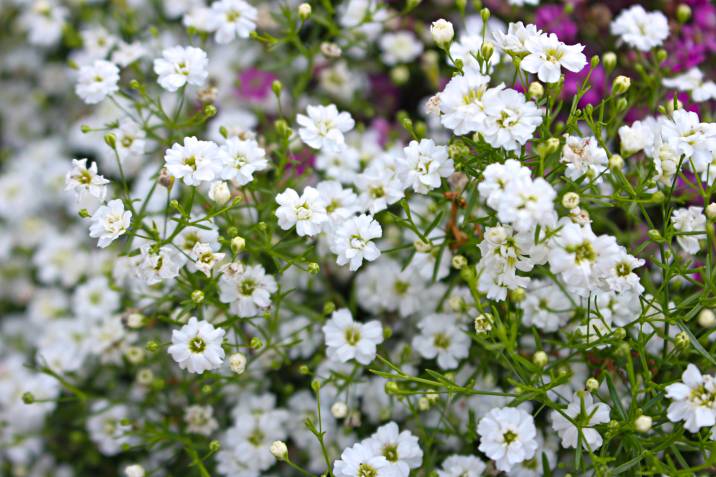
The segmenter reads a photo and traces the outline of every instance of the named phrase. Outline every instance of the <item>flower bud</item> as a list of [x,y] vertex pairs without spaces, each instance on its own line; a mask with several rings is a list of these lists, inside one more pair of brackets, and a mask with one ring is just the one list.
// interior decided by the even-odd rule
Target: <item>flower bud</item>
[[211,117],[215,116],[217,113],[217,108],[212,104],[209,104],[205,105],[203,110],[204,116],[208,118]]
[[209,442],[209,449],[211,453],[215,453],[219,451],[221,448],[221,442],[215,439]]
[[622,170],[624,165],[624,162],[623,157],[617,154],[613,154],[609,159],[609,168],[613,170]]
[[236,254],[244,250],[246,243],[245,239],[244,238],[240,236],[235,236],[231,241],[231,250]]
[[442,18],[432,23],[430,30],[434,41],[436,44],[442,47],[447,47],[452,40],[454,36],[454,29],[452,23]]
[[273,456],[278,460],[286,460],[288,457],[288,452],[287,445],[282,441],[277,440],[272,443],[270,447],[270,451]]
[[602,62],[607,73],[611,73],[616,66],[617,62],[617,57],[615,53],[610,51],[605,53],[602,58]]
[[487,8],[483,8],[480,12],[483,22],[487,22],[490,17],[490,10]]
[[626,93],[629,89],[631,84],[631,80],[628,76],[619,75],[613,80],[612,89],[612,93],[615,95],[620,95]]
[[90,126],[86,124],[82,124],[80,128],[80,129],[83,134],[87,134],[88,133],[92,130]]
[[342,55],[342,51],[340,47],[334,43],[325,42],[320,45],[321,54],[328,58],[337,58]]
[[456,255],[452,257],[451,263],[452,267],[458,270],[459,270],[467,266],[468,262],[466,258],[462,255]]
[[580,200],[580,195],[574,192],[567,192],[562,198],[562,204],[565,208],[570,210],[579,206]]
[[532,358],[532,362],[536,365],[540,367],[545,367],[548,362],[548,356],[545,352],[540,350],[540,351],[535,352]]
[[341,401],[336,401],[331,407],[331,414],[337,419],[342,419],[346,416],[348,412],[348,408],[346,404]]
[[528,97],[538,100],[542,98],[544,94],[544,87],[541,83],[537,81],[533,81],[528,88]]
[[635,419],[634,424],[635,427],[638,432],[645,433],[651,429],[652,425],[652,417],[645,415],[641,415]]
[[426,411],[430,409],[430,401],[425,397],[420,397],[418,401],[418,407],[420,411]]
[[191,298],[193,303],[198,304],[202,303],[204,301],[205,297],[205,296],[202,290],[197,290],[192,291]]
[[144,325],[144,316],[139,313],[130,313],[127,317],[126,322],[127,326],[134,329],[139,328]]
[[690,7],[686,4],[680,4],[677,8],[676,12],[676,16],[677,20],[681,23],[685,23],[691,18],[692,12]]
[[34,394],[28,391],[22,394],[22,400],[24,404],[29,405],[34,403],[35,399]]
[[108,133],[104,135],[104,140],[108,147],[109,146],[113,151],[116,147],[116,136],[112,133]]
[[159,175],[158,182],[159,184],[168,189],[171,190],[175,179],[168,171],[166,168],[162,168]]
[[314,262],[310,262],[307,266],[307,270],[309,274],[315,275],[319,273],[320,271],[320,267],[318,263]]
[[257,350],[261,348],[263,345],[263,343],[261,339],[257,337],[253,337],[250,341],[250,345],[251,349]]
[[149,352],[153,353],[157,352],[160,348],[160,346],[156,341],[152,340],[150,340],[150,341],[146,343],[146,348]]
[[518,303],[523,301],[526,297],[526,292],[524,288],[519,287],[511,290],[510,289],[508,295],[510,300],[514,303]]
[[137,376],[137,382],[142,385],[149,385],[154,379],[154,375],[151,369],[145,368],[138,371]]
[[489,61],[492,56],[494,52],[495,48],[493,43],[489,41],[485,41],[482,45],[480,50],[482,58],[486,61]]
[[418,239],[414,241],[413,245],[417,252],[422,253],[429,253],[432,249],[432,245],[428,242],[426,242],[420,239]]
[[708,309],[702,309],[698,316],[698,323],[701,327],[706,328],[713,328],[716,324],[716,316],[712,310]]
[[708,219],[712,221],[716,220],[716,203],[710,203],[705,209],[705,213]]
[[309,19],[312,13],[312,8],[310,4],[306,3],[301,3],[298,8],[298,14],[300,19],[305,22],[305,21]]
[[126,349],[124,354],[129,362],[135,365],[141,363],[144,359],[145,354],[143,349],[139,347],[135,346],[131,346]]
[[393,67],[390,72],[390,77],[393,82],[397,85],[402,85],[406,83],[410,78],[410,72],[408,68],[403,65]]
[[585,387],[589,392],[593,392],[597,390],[599,388],[599,384],[598,380],[592,377],[586,380]]
[[245,355],[239,352],[238,352],[229,356],[228,360],[231,371],[238,375],[243,374],[246,369],[247,359]]
[[276,97],[279,97],[281,94],[283,86],[280,80],[274,80],[272,83],[271,87],[272,91]]
[[231,194],[228,187],[227,183],[224,181],[216,181],[211,184],[208,194],[209,198],[219,205],[223,205],[227,203],[231,197]]
[[144,469],[141,465],[135,464],[134,465],[130,465],[126,467],[125,466],[124,472],[126,476],[127,477],[144,477],[145,475],[145,471]]
[[474,322],[474,326],[476,334],[481,334],[490,332],[492,329],[492,316],[488,314],[481,314],[475,318]]
[[85,207],[78,212],[79,217],[83,218],[87,218],[91,217],[91,215],[87,209]]
[[683,332],[678,333],[675,338],[674,340],[677,347],[683,349],[689,346],[690,342],[690,338],[686,332],[682,331]]

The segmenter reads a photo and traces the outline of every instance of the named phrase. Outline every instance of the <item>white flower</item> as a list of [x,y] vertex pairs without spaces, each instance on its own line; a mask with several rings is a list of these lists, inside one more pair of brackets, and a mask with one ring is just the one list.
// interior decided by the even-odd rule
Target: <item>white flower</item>
[[218,429],[219,425],[217,421],[213,416],[213,408],[209,406],[191,405],[186,408],[184,412],[184,420],[187,425],[187,432],[208,436]]
[[136,438],[130,435],[131,425],[121,423],[129,417],[129,411],[126,405],[115,405],[111,406],[107,401],[96,401],[92,407],[93,413],[87,420],[87,429],[92,440],[97,446],[102,454],[108,456],[112,456],[121,452],[123,444],[136,444]]
[[67,174],[65,178],[65,190],[70,190],[74,192],[79,203],[83,203],[83,198],[87,195],[91,196],[103,202],[107,192],[107,185],[110,181],[97,173],[97,163],[93,162],[88,169],[87,164],[87,159],[73,159],[72,162],[73,167]]
[[387,33],[382,36],[379,43],[382,53],[381,58],[385,64],[391,66],[403,63],[410,63],[422,53],[423,49],[423,44],[411,31],[399,31],[394,33]]
[[696,433],[703,427],[708,427],[716,425],[716,379],[711,375],[703,375],[695,365],[690,363],[682,375],[682,382],[674,383],[666,387],[666,396],[673,400],[667,411],[667,416],[671,422],[684,421],[684,426],[688,431]]
[[77,94],[85,103],[92,104],[98,103],[110,95],[119,90],[118,84],[119,78],[119,68],[113,63],[103,60],[96,60],[91,64],[82,66],[79,70],[77,84],[75,90]]
[[494,461],[498,470],[509,472],[514,465],[532,458],[535,454],[538,447],[536,430],[532,416],[522,409],[505,407],[506,408],[494,408],[484,417],[480,421],[477,427],[477,431],[481,438],[479,449]]
[[694,254],[698,253],[702,249],[699,240],[705,238],[706,222],[706,218],[701,208],[694,206],[689,206],[691,207],[678,209],[673,212],[671,219],[674,229],[680,232],[688,233],[697,232],[701,233],[686,235],[677,235],[676,239],[678,243],[687,253]]
[[656,121],[652,116],[641,121],[636,121],[630,126],[625,125],[620,127],[618,131],[621,144],[621,150],[623,153],[630,154],[636,153],[652,145],[655,141],[654,132]]
[[601,182],[601,175],[608,170],[608,157],[606,151],[600,147],[596,138],[592,136],[583,138],[576,136],[568,136],[562,151],[561,163],[562,162],[567,164],[565,175],[575,181],[585,175],[588,180],[595,180],[595,184]]
[[255,30],[258,12],[253,6],[242,0],[219,0],[211,4],[211,13],[213,14],[212,29],[215,33],[215,39],[218,44],[226,44],[232,41],[235,37],[246,38]]
[[610,26],[611,33],[619,36],[623,42],[642,51],[648,51],[662,44],[669,34],[669,28],[668,21],[665,15],[658,11],[646,12],[641,5],[635,5],[630,8],[622,11],[612,22]]
[[673,112],[672,119],[662,118],[659,123],[662,127],[661,132],[662,139],[677,156],[683,155],[685,160],[684,164],[693,164],[696,172],[706,172],[711,164],[716,153],[716,124],[700,122],[698,115],[694,112],[679,109]]
[[179,274],[179,270],[183,267],[186,262],[186,257],[173,247],[168,245],[161,246],[157,249],[153,244],[147,244],[141,247],[135,270],[138,277],[145,281],[147,285],[151,285],[174,278]]
[[375,455],[382,455],[389,463],[388,468],[394,472],[395,477],[408,477],[410,473],[410,469],[415,469],[420,467],[422,462],[423,454],[417,437],[407,430],[401,432],[397,424],[392,421],[376,429],[376,432],[363,442],[365,446],[372,450]]
[[457,75],[452,78],[439,95],[441,116],[441,123],[447,128],[453,130],[455,134],[460,135],[480,130],[483,125],[486,105],[493,101],[500,87],[489,89],[489,77],[480,74],[469,69],[464,75]]
[[404,160],[399,163],[399,172],[405,175],[405,183],[410,185],[415,192],[425,194],[441,185],[441,177],[449,177],[454,171],[453,161],[448,156],[447,147],[436,145],[432,139],[421,139],[420,142],[412,141],[404,149]]
[[327,106],[319,105],[307,107],[307,116],[299,113],[296,120],[299,125],[299,135],[302,141],[309,146],[315,149],[321,149],[328,153],[337,153],[342,151],[346,148],[344,134],[354,128],[355,122],[349,112],[339,112],[335,105],[331,104]]
[[144,56],[148,52],[144,45],[138,41],[127,43],[123,41],[120,41],[117,47],[111,56],[112,62],[124,68],[128,66]]
[[222,179],[228,180],[232,180],[242,186],[252,181],[254,173],[265,169],[268,167],[265,150],[259,146],[255,140],[251,139],[243,140],[236,137],[230,137],[220,146],[223,153],[223,168],[221,172]]
[[91,217],[92,223],[90,227],[90,237],[99,238],[98,243],[98,247],[105,248],[117,238],[125,233],[130,225],[132,215],[131,211],[125,211],[123,202],[119,199],[115,199],[98,208]]
[[441,18],[431,24],[430,30],[434,42],[439,45],[443,45],[447,44],[451,42],[454,36],[454,29],[452,23]]
[[213,142],[199,140],[195,137],[185,137],[182,144],[174,143],[171,148],[166,150],[164,158],[168,172],[188,185],[198,185],[202,182],[209,182],[214,180],[219,173],[222,163],[219,147]]
[[391,171],[379,164],[370,167],[356,177],[355,182],[357,189],[361,192],[359,197],[361,205],[373,215],[385,209],[390,205],[400,200],[404,195],[404,186],[401,180]]
[[222,364],[225,354],[221,345],[225,330],[216,328],[204,320],[198,321],[196,317],[191,317],[186,325],[180,329],[172,331],[172,344],[168,347],[168,352],[181,368],[193,373],[201,374],[205,371],[218,368]]
[[333,471],[336,477],[393,477],[393,471],[385,457],[381,455],[377,455],[370,449],[362,443],[357,443],[351,447],[345,449],[342,453],[340,459],[335,461]]
[[158,58],[154,60],[154,71],[158,76],[158,83],[165,89],[171,92],[176,91],[187,84],[199,86],[202,86],[208,76],[208,58],[205,52],[199,48],[175,46],[171,48],[165,49],[162,53],[162,58]]
[[555,220],[554,205],[553,203],[556,193],[550,184],[541,177],[534,180],[530,179],[511,180],[502,195],[497,208],[497,214],[500,222],[511,225],[519,232],[525,232],[531,230],[537,225],[552,226]]
[[495,46],[504,52],[512,54],[519,55],[529,52],[527,45],[528,40],[539,37],[543,33],[534,25],[529,23],[526,27],[521,21],[516,23],[509,23],[507,33],[497,29],[493,34]]
[[[580,440],[582,448],[594,451],[602,446],[603,439],[597,430],[593,426],[610,422],[610,407],[604,403],[594,403],[591,394],[578,391],[573,396],[566,409],[560,412],[556,410],[551,412],[552,426],[561,438],[561,443],[564,448],[576,448]],[[578,426],[569,421],[567,417],[576,422]]]
[[486,468],[485,463],[479,458],[475,456],[451,455],[442,463],[441,470],[437,470],[438,477],[482,477]]
[[532,101],[526,101],[524,95],[512,89],[499,90],[496,98],[486,104],[484,124],[480,131],[487,143],[496,148],[503,148],[509,151],[516,151],[533,137],[534,130],[542,123],[542,113]]
[[362,365],[369,365],[375,358],[377,345],[384,341],[382,325],[376,320],[365,323],[359,323],[354,321],[350,311],[344,308],[335,311],[322,329],[324,334],[329,358],[344,362],[354,359]]
[[278,288],[275,280],[272,276],[267,274],[261,265],[244,265],[240,263],[226,264],[222,269],[223,274],[218,282],[221,302],[231,304],[232,311],[241,317],[252,317],[271,305],[271,296]]
[[337,255],[337,261],[338,265],[344,265],[348,263],[350,271],[356,271],[362,264],[363,260],[372,261],[379,257],[380,251],[371,240],[382,237],[382,230],[380,224],[371,216],[363,213],[362,215],[348,219],[338,226],[333,236],[331,246],[331,251]]
[[321,181],[316,187],[326,204],[326,212],[330,221],[325,223],[325,231],[332,231],[336,227],[352,217],[359,209],[357,196],[351,189],[342,187],[341,183],[337,181]]
[[69,13],[68,9],[59,2],[55,0],[36,0],[32,2],[24,2],[16,5],[26,7],[19,19],[19,23],[28,33],[28,42],[34,45],[45,46],[49,46],[58,42],[62,36],[62,31]]
[[325,202],[316,188],[308,186],[304,190],[300,197],[295,190],[289,188],[276,196],[276,201],[279,205],[275,213],[278,218],[278,224],[284,230],[288,230],[295,225],[298,236],[312,236],[319,233],[324,223],[328,221],[328,217],[326,213]]
[[527,72],[537,74],[540,81],[547,83],[554,83],[559,81],[561,73],[560,66],[572,72],[580,72],[587,63],[585,55],[582,53],[584,46],[580,44],[574,45],[567,45],[563,43],[552,33],[529,38],[525,45],[529,53],[520,63],[520,68]]
[[523,323],[527,326],[535,326],[547,332],[552,332],[556,331],[565,325],[572,314],[572,305],[565,293],[555,284],[546,281],[532,280],[525,299],[518,304],[523,311]]
[[194,246],[189,257],[195,262],[196,268],[206,275],[207,277],[211,275],[211,270],[215,265],[215,264],[223,259],[225,255],[224,253],[216,253],[208,243],[197,242]]
[[493,163],[487,166],[483,172],[483,179],[478,185],[478,190],[481,196],[485,198],[487,205],[494,209],[498,209],[503,197],[506,193],[512,182],[526,180],[530,180],[531,176],[530,170],[522,165],[519,161],[513,159],[509,159],[503,163]]
[[438,366],[442,369],[452,369],[458,366],[460,360],[467,357],[469,353],[470,339],[459,327],[459,322],[454,315],[447,314],[428,314],[418,324],[421,333],[414,337],[412,342],[413,346],[424,359],[437,359]]
[[226,182],[224,181],[216,181],[211,183],[208,194],[209,198],[215,202],[219,205],[224,205],[230,200],[231,196],[231,192]]
[[673,88],[682,91],[689,91],[693,100],[697,102],[707,101],[711,99],[716,99],[716,83],[712,81],[705,81],[704,75],[702,71],[695,66],[686,72],[671,78],[666,78],[662,80],[662,84],[668,88]]
[[144,468],[140,465],[136,464],[135,464],[125,467],[124,472],[126,476],[127,477],[145,477],[145,472]]

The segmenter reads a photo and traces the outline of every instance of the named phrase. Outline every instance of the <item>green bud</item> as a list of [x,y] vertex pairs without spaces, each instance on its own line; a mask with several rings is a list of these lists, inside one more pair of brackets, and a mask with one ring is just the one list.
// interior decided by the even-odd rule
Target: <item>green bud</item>
[[276,97],[279,97],[282,91],[282,86],[283,88],[281,81],[275,79],[272,83],[271,87],[273,92]]
[[599,64],[600,63],[600,59],[598,55],[594,55],[593,57],[592,55],[590,62],[590,66],[592,69],[596,68]]
[[89,125],[83,124],[80,128],[82,133],[85,134],[90,132],[91,131],[91,127]]
[[399,384],[393,381],[387,381],[384,387],[385,392],[390,395],[398,393],[400,389]]
[[191,295],[191,300],[192,298],[193,303],[198,304],[202,303],[204,301],[205,297],[204,292],[201,290],[194,290]]
[[336,306],[333,302],[329,301],[324,304],[323,309],[323,313],[324,315],[328,315],[332,313],[336,310]]
[[146,348],[148,352],[154,353],[160,350],[160,346],[156,341],[152,340],[151,339],[148,343],[147,341]]
[[585,388],[590,392],[594,392],[595,391],[599,388],[599,384],[598,380],[592,377],[591,377],[589,378],[588,378],[585,384]]
[[91,217],[91,215],[87,209],[85,207],[78,212],[78,215],[82,218],[87,218]]
[[686,4],[680,4],[677,8],[676,12],[676,16],[677,20],[681,23],[685,23],[691,18],[692,12],[690,7]]
[[309,274],[315,275],[319,273],[320,271],[320,267],[318,263],[314,262],[310,262],[307,267],[307,270]]
[[244,250],[246,243],[245,239],[244,238],[240,236],[235,236],[231,241],[231,242],[230,246],[233,253],[236,254]]
[[303,3],[299,5],[298,10],[298,15],[302,22],[304,22],[309,19],[312,13],[312,8],[310,4],[306,3]]
[[201,391],[202,393],[207,395],[211,394],[211,393],[213,389],[211,385],[207,384],[206,384],[202,386]]
[[209,449],[211,453],[215,453],[219,451],[221,449],[221,445],[220,441],[216,440],[212,440],[209,444]]
[[286,138],[290,137],[293,133],[292,129],[289,126],[287,122],[283,119],[279,119],[274,122],[274,126],[278,134],[282,137]]
[[392,328],[388,326],[385,326],[383,329],[383,336],[384,340],[385,340],[389,339],[392,335]]
[[256,350],[260,349],[263,345],[263,343],[261,339],[257,337],[253,337],[250,341],[250,345],[251,349]]
[[216,115],[217,113],[217,108],[212,104],[208,104],[204,106],[203,112],[205,117],[212,117]]
[[661,49],[657,51],[656,56],[657,62],[660,64],[664,62],[668,57],[668,54],[666,50],[662,49]]
[[658,204],[664,202],[665,198],[665,194],[661,191],[655,191],[651,196],[651,201]]
[[619,75],[613,80],[612,87],[612,93],[616,96],[626,93],[629,89],[631,85],[631,80],[628,76]]
[[654,229],[650,229],[647,233],[648,237],[653,241],[659,243],[663,241],[664,239],[660,232],[658,230]]
[[24,404],[29,405],[34,403],[35,402],[35,398],[33,394],[33,393],[29,392],[29,391],[22,394],[22,400]]
[[610,51],[603,54],[602,62],[607,73],[611,73],[616,66],[617,62],[617,57],[615,53]]
[[304,375],[309,375],[311,372],[310,368],[307,365],[303,364],[304,365],[300,365],[298,369],[299,374]]
[[134,90],[139,90],[141,87],[141,85],[138,80],[134,79],[132,79],[129,83],[129,87]]
[[311,387],[314,392],[317,393],[319,392],[321,387],[321,383],[319,379],[313,379],[311,382]]
[[487,8],[483,8],[480,12],[482,20],[486,23],[489,19],[491,14],[490,15],[490,10]]
[[535,352],[532,358],[532,361],[536,366],[541,367],[545,367],[548,362],[549,358],[547,354],[543,351],[539,351]]
[[616,109],[618,112],[622,112],[626,110],[628,106],[628,102],[626,98],[622,97],[616,101]]
[[679,348],[683,349],[687,348],[690,344],[690,339],[688,335],[685,331],[683,331],[676,335],[674,342],[675,340],[675,345]]
[[104,139],[105,143],[112,149],[116,149],[116,136],[112,133],[109,133],[105,134]]
[[468,262],[467,258],[462,255],[454,255],[452,258],[451,262],[451,266],[457,270],[460,270],[467,266]]

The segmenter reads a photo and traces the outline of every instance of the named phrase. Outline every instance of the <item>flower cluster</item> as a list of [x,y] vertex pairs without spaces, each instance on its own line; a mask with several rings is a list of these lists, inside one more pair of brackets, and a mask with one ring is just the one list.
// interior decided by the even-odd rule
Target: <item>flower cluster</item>
[[716,7],[707,1],[598,2],[545,0],[426,1],[160,0],[151,2],[14,0],[3,3],[0,61],[0,476],[208,476],[447,477],[573,475],[701,475],[713,471],[716,453],[716,228]]

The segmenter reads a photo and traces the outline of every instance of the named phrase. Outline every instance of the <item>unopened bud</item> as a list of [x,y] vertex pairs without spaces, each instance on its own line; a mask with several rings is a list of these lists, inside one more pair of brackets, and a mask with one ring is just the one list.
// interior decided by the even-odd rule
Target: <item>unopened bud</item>
[[110,148],[114,150],[116,147],[116,136],[112,133],[109,133],[105,134],[104,139],[105,142]]
[[540,350],[540,351],[535,352],[532,358],[532,362],[536,365],[540,367],[545,367],[548,362],[548,356],[545,352]]
[[586,384],[585,382],[585,387],[589,392],[593,392],[597,390],[599,388],[599,384],[598,380],[592,377],[592,378],[587,379]]
[[475,334],[482,334],[490,332],[492,329],[492,316],[488,314],[481,314],[475,318],[474,322]]
[[406,83],[410,78],[410,72],[408,68],[403,65],[393,67],[390,72],[390,77],[393,82],[397,85],[402,85]]
[[272,91],[276,97],[279,97],[281,94],[283,86],[282,85],[281,81],[275,79],[272,83],[271,87]]
[[645,433],[651,429],[652,425],[652,417],[645,415],[641,415],[635,419],[634,424],[635,428],[638,432]]
[[194,290],[191,295],[192,302],[196,304],[199,304],[203,302],[205,298],[204,292],[201,290]]
[[144,469],[141,465],[135,464],[134,465],[130,465],[126,467],[125,466],[124,472],[126,476],[127,477],[144,477],[145,475],[145,471]]
[[298,8],[298,14],[300,19],[305,22],[305,21],[309,19],[312,13],[312,8],[310,4],[306,3],[301,3]]
[[713,328],[716,324],[716,316],[712,310],[708,309],[702,309],[698,316],[698,323],[701,327],[706,328]]
[[617,154],[613,154],[609,159],[609,160],[608,164],[610,169],[615,170],[622,170],[624,166],[624,160],[621,156]]
[[544,87],[541,83],[537,81],[533,81],[529,86],[528,91],[528,96],[533,99],[538,100],[542,98],[544,94]]
[[677,20],[681,23],[686,23],[691,17],[692,11],[689,5],[685,4],[680,4],[677,8],[676,12],[676,16]]
[[716,203],[710,203],[705,209],[705,213],[708,219],[712,221],[716,221]]
[[342,419],[346,416],[348,412],[348,407],[343,401],[339,401],[334,403],[331,407],[331,414],[337,419]]
[[454,257],[453,255],[451,262],[451,266],[455,269],[460,270],[465,267],[468,263],[467,258],[462,255],[455,255]]
[[246,243],[245,239],[244,238],[240,236],[235,236],[231,241],[231,250],[236,254],[244,250]]
[[452,23],[442,18],[432,23],[430,30],[434,41],[436,44],[442,47],[447,47],[453,39],[454,35],[454,29]]
[[257,337],[253,337],[250,341],[250,347],[255,350],[256,350],[260,349],[263,345],[263,343],[261,339]]
[[580,195],[574,192],[568,192],[563,196],[562,200],[562,204],[566,209],[570,210],[575,208],[579,206],[580,200]]
[[610,51],[605,53],[602,58],[602,62],[607,73],[613,71],[616,66],[617,62],[617,57],[615,53]]
[[239,375],[244,373],[246,369],[247,359],[245,355],[239,352],[229,355],[228,363],[229,361],[229,366],[232,372]]
[[22,394],[22,400],[24,404],[29,405],[34,403],[35,399],[34,394],[28,391]]
[[495,48],[493,43],[489,41],[485,41],[482,45],[480,50],[482,58],[486,61],[489,61],[492,56],[494,52]]
[[127,316],[127,327],[135,329],[142,327],[144,323],[144,316],[139,313],[132,313]]
[[629,89],[631,85],[631,80],[628,76],[619,75],[613,80],[612,89],[612,93],[615,95],[620,95],[626,93]]
[[225,181],[216,181],[211,184],[208,194],[209,198],[219,205],[223,205],[227,203],[231,197],[231,194],[228,186]]
[[682,331],[683,332],[678,333],[675,338],[675,345],[679,348],[683,349],[689,346],[690,342],[690,338],[686,332]]
[[272,443],[270,447],[270,451],[273,456],[278,460],[286,460],[288,457],[288,452],[287,445],[282,441],[277,440]]

